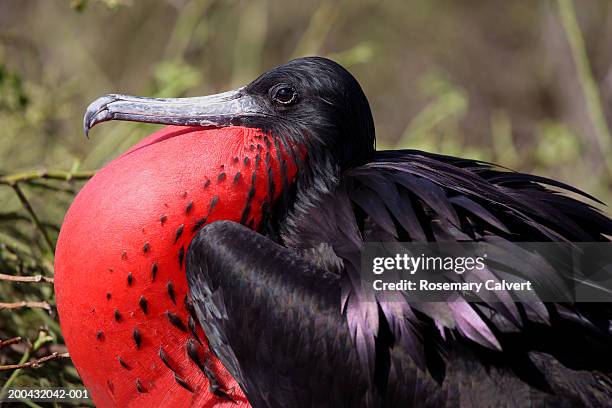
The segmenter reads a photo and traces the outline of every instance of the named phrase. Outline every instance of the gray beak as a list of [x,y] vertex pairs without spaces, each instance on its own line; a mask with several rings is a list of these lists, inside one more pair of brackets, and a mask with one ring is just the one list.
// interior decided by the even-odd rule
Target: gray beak
[[115,120],[186,126],[221,127],[227,126],[240,125],[247,116],[262,116],[261,108],[253,97],[243,92],[244,87],[239,89],[209,96],[182,98],[150,98],[116,94],[106,95],[92,102],[87,109],[84,118],[84,132],[86,136],[96,124],[107,121]]

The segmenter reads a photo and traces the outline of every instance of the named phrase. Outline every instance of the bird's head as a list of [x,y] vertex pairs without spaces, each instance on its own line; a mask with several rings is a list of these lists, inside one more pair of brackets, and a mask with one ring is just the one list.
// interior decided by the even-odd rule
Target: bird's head
[[72,359],[97,406],[206,406],[217,404],[235,405],[210,388],[218,381],[209,378],[211,371],[240,407],[247,403],[234,381],[206,347],[205,338],[189,306],[185,258],[191,240],[204,225],[219,220],[231,220],[263,232],[282,216],[301,185],[324,189],[331,172],[362,163],[374,150],[374,128],[368,103],[357,81],[338,64],[323,58],[301,58],[269,71],[241,89],[210,96],[173,99],[154,99],[111,94],[94,101],[86,111],[84,125],[86,133],[100,121],[123,120],[171,125],[149,136],[100,170],[81,190],[66,214],[57,245],[55,263],[55,291],[63,334]]
[[328,155],[341,169],[360,164],[374,152],[375,129],[368,101],[356,79],[345,69],[334,61],[320,57],[307,57],[293,60],[265,73],[247,85],[236,90],[208,96],[185,98],[147,98],[113,94],[98,99],[90,105],[85,116],[84,125],[85,134],[97,123],[112,120],[120,120],[186,126],[196,126],[217,128],[231,126],[249,127],[263,130],[279,137],[291,145],[303,145],[314,155]]

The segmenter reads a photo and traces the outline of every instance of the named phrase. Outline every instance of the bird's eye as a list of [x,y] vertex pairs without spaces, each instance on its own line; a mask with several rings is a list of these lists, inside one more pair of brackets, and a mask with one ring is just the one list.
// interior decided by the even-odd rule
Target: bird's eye
[[285,106],[293,104],[297,101],[297,93],[294,88],[287,86],[283,86],[277,90],[274,94],[273,99],[275,102]]

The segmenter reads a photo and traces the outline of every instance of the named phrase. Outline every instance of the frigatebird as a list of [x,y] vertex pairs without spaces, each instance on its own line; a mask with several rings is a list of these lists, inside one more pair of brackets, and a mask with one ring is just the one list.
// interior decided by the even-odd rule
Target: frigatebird
[[611,305],[543,302],[531,304],[502,300],[494,302],[412,302],[408,293],[391,299],[375,295],[357,281],[361,253],[366,242],[493,242],[502,246],[520,242],[608,242],[612,232],[612,220],[585,201],[596,199],[564,183],[537,176],[515,172],[484,162],[412,150],[376,151],[375,128],[368,101],[355,77],[337,63],[321,57],[299,58],[269,71],[240,89],[211,96],[159,100],[115,94],[102,97],[88,107],[84,121],[85,133],[101,121],[120,120],[173,125],[150,136],[102,169],[80,192],[67,215],[58,242],[56,264],[56,292],[63,333],[77,370],[99,406],[202,406],[246,404],[258,407],[608,406],[612,400]]

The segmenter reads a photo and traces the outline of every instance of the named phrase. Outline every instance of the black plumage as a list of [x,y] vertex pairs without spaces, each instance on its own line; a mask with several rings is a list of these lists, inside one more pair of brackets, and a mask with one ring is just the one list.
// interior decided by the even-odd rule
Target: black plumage
[[[549,179],[510,171],[487,163],[411,150],[372,151],[373,128],[342,109],[370,116],[363,98],[350,94],[358,88],[342,69],[327,61],[316,59],[267,73],[246,89],[266,89],[285,76],[307,75],[310,64],[319,64],[343,79],[334,81],[319,72],[313,88],[322,89],[334,82],[334,88],[321,97],[334,111],[315,112],[307,121],[298,112],[258,125],[276,134],[308,144],[311,155],[300,165],[301,176],[285,208],[275,207],[262,235],[235,224],[223,221],[205,227],[188,250],[187,270],[192,294],[200,320],[213,349],[242,386],[254,407],[390,406],[604,406],[612,395],[609,374],[612,364],[609,304],[520,304],[500,295],[499,302],[412,304],[408,297],[376,294],[359,283],[360,254],[366,241],[485,241],[507,250],[517,241],[605,242],[612,233],[612,221],[587,203],[568,196],[575,193],[590,201],[595,199],[567,185]],[[317,136],[303,141],[303,130]]]
[[[367,99],[357,81],[341,66],[321,57],[300,58],[263,74],[249,85],[229,93],[178,102],[111,95],[94,102],[85,116],[85,131],[100,121],[117,119],[185,125],[201,122],[216,126],[243,126],[261,129],[271,135],[256,146],[261,151],[280,144],[298,166],[297,180],[288,182],[284,163],[279,186],[268,174],[266,187],[249,183],[253,188],[282,192],[278,201],[264,203],[262,225],[253,225],[251,202],[246,203],[242,224],[222,221],[203,226],[186,253],[186,269],[193,305],[213,351],[239,383],[254,407],[555,406],[609,406],[612,399],[612,307],[610,303],[546,302],[539,297],[515,301],[503,291],[494,298],[468,302],[463,296],[452,302],[414,302],[408,293],[376,293],[360,281],[361,254],[366,242],[486,242],[499,252],[520,251],[519,242],[608,242],[612,232],[612,220],[591,205],[596,199],[570,186],[538,176],[514,172],[492,164],[412,150],[376,151],[374,122]],[[522,261],[511,265],[540,285],[563,286],[563,278],[536,254],[524,252]],[[269,151],[263,161],[260,153],[255,160],[256,171],[268,172]],[[476,279],[498,278],[497,271],[487,267]],[[133,107],[125,112],[107,108],[117,101]],[[217,181],[226,179],[222,171]],[[150,114],[153,105],[158,116]]]

